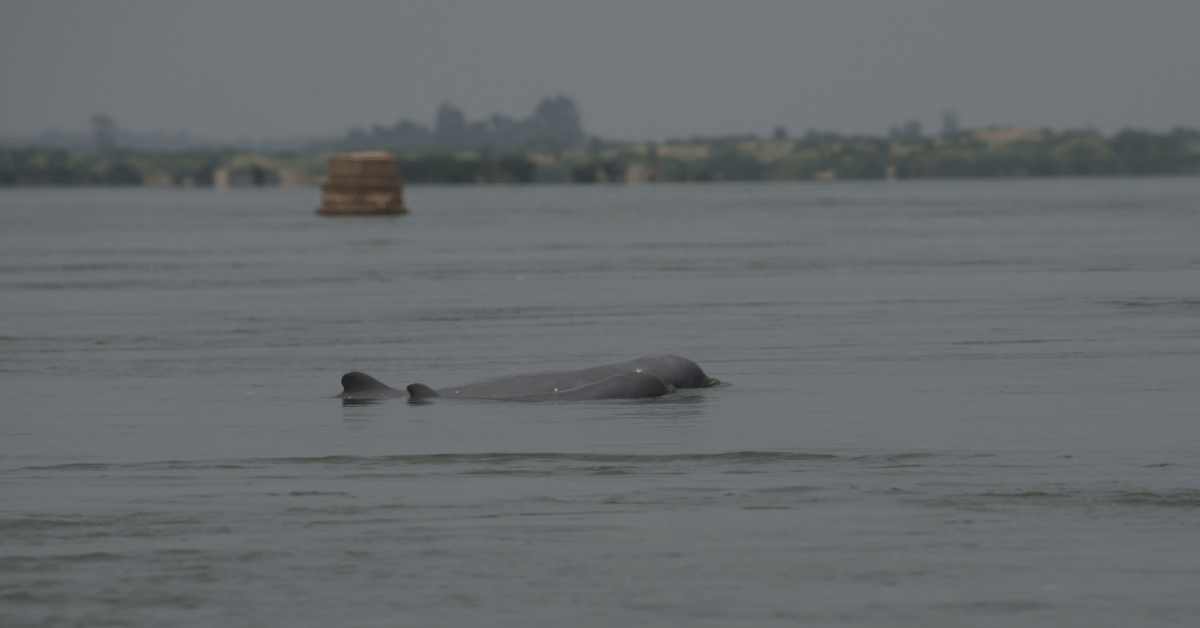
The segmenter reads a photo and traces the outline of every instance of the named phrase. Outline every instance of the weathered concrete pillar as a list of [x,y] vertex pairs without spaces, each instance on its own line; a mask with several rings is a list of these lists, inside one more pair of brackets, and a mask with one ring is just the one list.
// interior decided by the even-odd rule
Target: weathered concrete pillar
[[329,177],[322,186],[322,206],[316,210],[320,215],[382,215],[408,213],[402,201],[402,186],[398,178],[397,161],[393,155],[380,151],[334,154],[329,161]]

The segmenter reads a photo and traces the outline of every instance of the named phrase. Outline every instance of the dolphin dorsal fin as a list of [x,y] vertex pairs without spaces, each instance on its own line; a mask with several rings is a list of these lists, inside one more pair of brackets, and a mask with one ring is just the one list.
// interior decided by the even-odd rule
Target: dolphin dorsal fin
[[342,376],[341,383],[344,389],[343,393],[344,395],[391,389],[390,387],[369,375],[361,372],[349,372]]
[[409,394],[410,401],[418,401],[431,398],[436,398],[441,396],[435,390],[424,384],[418,383],[414,383],[407,386],[406,390]]

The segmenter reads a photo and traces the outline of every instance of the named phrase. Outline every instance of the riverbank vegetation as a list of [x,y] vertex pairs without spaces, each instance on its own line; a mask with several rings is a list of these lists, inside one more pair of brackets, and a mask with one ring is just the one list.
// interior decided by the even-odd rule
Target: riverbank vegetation
[[[1108,136],[1089,130],[1061,131],[1002,128],[965,130],[939,137],[880,137],[811,133],[801,138],[741,136],[670,141],[659,144],[604,141],[596,138],[580,146],[543,139],[501,149],[452,150],[433,146],[397,151],[401,179],[407,183],[470,184],[551,182],[591,184],[681,181],[762,180],[904,179],[915,178],[1155,175],[1200,175],[1200,131],[1180,128],[1163,134],[1130,129]],[[198,186],[314,185],[322,179],[331,145],[300,151],[270,153],[229,150],[139,151],[110,147],[105,150],[76,150],[32,147],[0,149],[0,186],[78,186],[97,185]],[[374,145],[360,133],[353,148],[390,148]]]

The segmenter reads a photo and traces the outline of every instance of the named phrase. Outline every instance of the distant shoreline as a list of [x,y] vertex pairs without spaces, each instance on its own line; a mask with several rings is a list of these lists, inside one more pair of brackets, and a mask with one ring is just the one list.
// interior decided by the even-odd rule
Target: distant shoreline
[[[800,139],[743,137],[687,140],[661,144],[605,142],[594,138],[586,147],[558,148],[543,146],[497,153],[488,149],[397,151],[401,180],[407,184],[462,184],[565,183],[585,184],[786,180],[819,180],[979,179],[1076,176],[1200,175],[1200,130],[1179,129],[1166,133],[1128,130],[1106,137],[1093,131],[1054,131],[1030,129],[991,128],[964,131],[943,137],[849,137],[832,134],[813,134]],[[0,149],[0,187],[78,186],[229,187],[315,186],[323,179],[329,153],[272,153],[229,151],[143,152],[113,148],[97,151],[29,147]]]

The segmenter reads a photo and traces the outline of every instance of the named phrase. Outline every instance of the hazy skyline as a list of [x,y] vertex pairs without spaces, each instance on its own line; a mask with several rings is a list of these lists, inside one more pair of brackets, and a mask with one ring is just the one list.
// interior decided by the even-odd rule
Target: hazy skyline
[[935,131],[942,110],[955,110],[964,125],[1076,128],[1092,125],[1108,133],[1127,126],[1164,130],[1176,125],[1200,126],[1200,82],[1196,81],[1195,59],[1200,59],[1200,3],[1193,0],[1128,3],[1093,0],[1015,0],[1005,3],[847,1],[810,3],[617,2],[393,3],[238,2],[215,0],[206,3],[108,2],[2,3],[0,13],[0,135],[27,135],[51,129],[83,130],[92,113],[106,112],[124,128],[224,138],[340,135],[353,125],[391,124],[401,117],[430,123],[440,102],[454,103],[474,119],[494,113],[525,117],[541,97],[566,93],[578,103],[588,134],[632,140],[744,133],[768,134],[779,124],[796,136],[810,128],[877,135],[910,118]]

